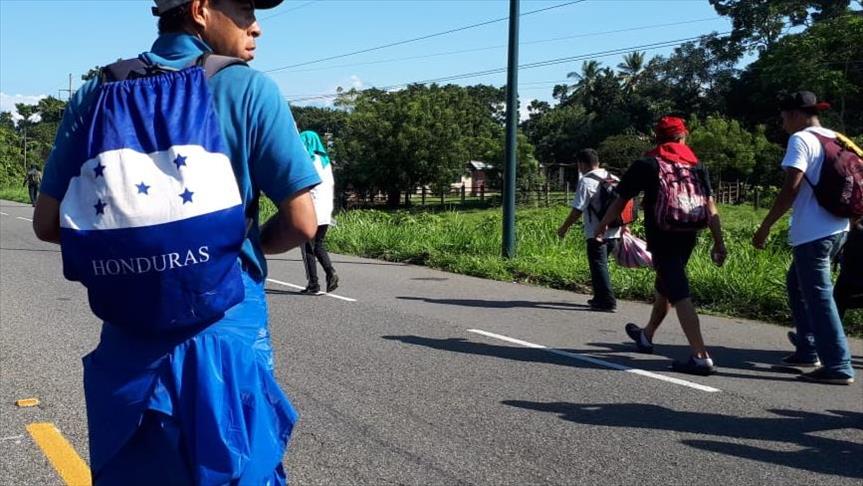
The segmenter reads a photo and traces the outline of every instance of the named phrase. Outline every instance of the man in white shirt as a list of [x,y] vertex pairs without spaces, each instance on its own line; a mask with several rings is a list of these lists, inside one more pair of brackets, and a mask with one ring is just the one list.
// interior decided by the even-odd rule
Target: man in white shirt
[[793,211],[788,241],[793,249],[793,260],[787,276],[789,301],[796,328],[795,352],[782,360],[783,364],[799,367],[815,367],[816,370],[802,375],[803,380],[846,385],[853,383],[854,373],[847,341],[833,295],[833,287],[830,269],[831,260],[839,250],[849,228],[849,220],[830,213],[819,204],[813,192],[813,186],[818,184],[825,155],[822,143],[816,135],[830,139],[837,137],[834,131],[821,127],[817,112],[830,108],[828,103],[818,102],[814,92],[801,91],[782,98],[780,106],[784,130],[791,135],[786,153],[781,165],[785,173],[785,182],[773,206],[753,238],[753,246],[763,250],[771,228],[789,209]]
[[605,238],[601,241],[594,238],[597,226],[604,215],[600,192],[601,185],[607,180],[620,180],[601,167],[598,156],[594,149],[584,149],[576,155],[579,171],[582,175],[575,191],[575,196],[571,204],[572,210],[558,231],[559,238],[563,238],[571,226],[584,215],[584,236],[586,240],[587,252],[593,291],[593,298],[587,301],[593,311],[615,312],[616,308],[616,299],[611,284],[608,268],[608,255],[614,252],[621,234],[621,228],[610,228],[605,234]]

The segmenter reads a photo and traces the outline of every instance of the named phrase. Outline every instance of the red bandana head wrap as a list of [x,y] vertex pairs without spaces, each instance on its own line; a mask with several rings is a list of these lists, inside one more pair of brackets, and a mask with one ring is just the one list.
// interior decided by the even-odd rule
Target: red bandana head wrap
[[679,163],[691,165],[695,166],[698,162],[697,157],[691,149],[685,144],[678,142],[667,142],[659,145],[647,153],[647,156],[663,158],[663,160],[674,163]]
[[684,120],[677,117],[665,116],[660,119],[655,128],[656,138],[660,143],[670,141],[675,139],[681,135],[687,135],[688,133]]

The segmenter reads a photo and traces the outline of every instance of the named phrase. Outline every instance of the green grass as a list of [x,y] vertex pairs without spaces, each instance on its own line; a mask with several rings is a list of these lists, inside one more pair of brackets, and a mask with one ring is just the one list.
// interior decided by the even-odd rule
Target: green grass
[[[517,256],[509,260],[501,259],[501,209],[441,212],[356,210],[336,215],[337,226],[328,233],[328,246],[334,252],[392,261],[415,263],[457,273],[498,280],[515,281],[589,293],[590,277],[585,248],[585,239],[580,225],[573,227],[563,242],[557,238],[556,231],[570,209],[560,204],[549,208],[522,208],[517,213]],[[702,310],[723,315],[759,319],[786,324],[790,322],[784,280],[792,256],[787,245],[787,221],[781,222],[774,232],[765,251],[756,251],[750,244],[751,237],[766,212],[746,206],[722,206],[720,210],[730,257],[722,268],[715,267],[709,260],[711,241],[709,233],[704,231],[688,268],[694,300]],[[623,299],[649,300],[653,293],[653,273],[648,269],[630,270],[611,264],[610,272],[616,293]],[[863,313],[855,311],[845,318],[848,331],[856,335],[863,335]],[[273,214],[272,205],[263,207],[265,215]],[[643,235],[643,229],[637,224],[633,232]]]
[[11,186],[4,186],[0,187],[0,199],[13,201],[30,204],[29,194],[27,188],[19,185],[15,185]]

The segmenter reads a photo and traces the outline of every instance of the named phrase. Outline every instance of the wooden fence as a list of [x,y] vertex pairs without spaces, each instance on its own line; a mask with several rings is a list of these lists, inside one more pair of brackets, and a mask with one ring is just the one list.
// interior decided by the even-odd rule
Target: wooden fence
[[[400,205],[427,207],[454,206],[473,207],[493,207],[501,205],[502,193],[500,188],[491,188],[484,185],[468,186],[463,184],[452,186],[442,191],[434,191],[426,187],[420,187],[414,191],[402,192],[400,196]],[[570,203],[573,196],[572,189],[568,183],[561,188],[546,183],[528,188],[517,188],[516,202],[521,205],[534,206],[549,206]],[[759,188],[739,182],[721,182],[714,188],[713,195],[718,204],[736,204],[751,203],[757,208],[763,206],[762,194]],[[346,209],[386,206],[387,202],[386,193],[362,194],[346,191],[340,194],[339,206]]]

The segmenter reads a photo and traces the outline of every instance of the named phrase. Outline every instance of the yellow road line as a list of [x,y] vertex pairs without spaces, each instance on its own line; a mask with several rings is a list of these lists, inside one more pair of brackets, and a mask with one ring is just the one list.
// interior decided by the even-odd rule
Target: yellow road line
[[69,486],[91,486],[91,474],[88,465],[84,462],[71,445],[63,436],[59,430],[51,423],[34,423],[27,426],[26,429],[43,452],[62,479]]

